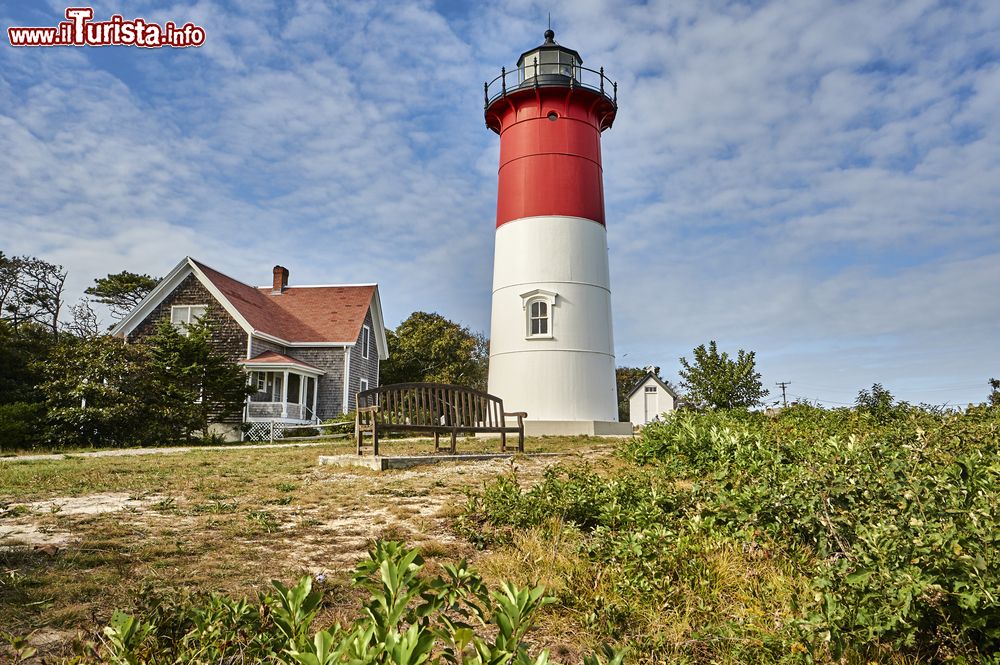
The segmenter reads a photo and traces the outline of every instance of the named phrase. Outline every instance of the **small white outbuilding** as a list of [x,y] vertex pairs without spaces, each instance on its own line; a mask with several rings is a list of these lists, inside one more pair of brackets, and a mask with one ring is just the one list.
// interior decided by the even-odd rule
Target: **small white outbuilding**
[[653,371],[648,371],[646,375],[636,384],[629,394],[629,408],[630,420],[633,425],[641,426],[660,418],[662,414],[674,410],[679,397],[673,389],[659,378]]

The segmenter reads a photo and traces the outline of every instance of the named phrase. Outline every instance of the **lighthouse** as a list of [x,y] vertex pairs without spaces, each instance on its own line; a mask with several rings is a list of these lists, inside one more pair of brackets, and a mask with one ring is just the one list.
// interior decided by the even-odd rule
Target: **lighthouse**
[[585,68],[578,52],[556,43],[551,28],[544,33],[544,43],[523,53],[513,70],[502,69],[499,77],[484,85],[486,126],[500,136],[488,391],[502,398],[507,409],[528,412],[527,434],[608,434],[632,432],[628,423],[618,423],[608,252],[601,157],[601,133],[611,127],[617,111],[617,86],[600,70]]

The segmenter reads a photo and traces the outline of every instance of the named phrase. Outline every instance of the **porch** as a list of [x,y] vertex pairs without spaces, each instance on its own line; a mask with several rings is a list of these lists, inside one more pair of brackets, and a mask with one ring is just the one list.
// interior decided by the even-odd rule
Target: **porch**
[[275,422],[289,424],[311,424],[320,422],[317,414],[318,382],[324,371],[303,361],[273,352],[265,352],[252,359],[240,361],[248,375],[248,382],[256,390],[248,397],[244,413],[244,422]]

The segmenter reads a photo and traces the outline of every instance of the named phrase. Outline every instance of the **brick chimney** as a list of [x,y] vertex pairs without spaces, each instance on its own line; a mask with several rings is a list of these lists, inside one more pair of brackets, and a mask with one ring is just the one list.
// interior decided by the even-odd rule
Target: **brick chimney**
[[288,285],[289,273],[288,269],[277,264],[273,269],[273,280],[272,295],[281,294]]

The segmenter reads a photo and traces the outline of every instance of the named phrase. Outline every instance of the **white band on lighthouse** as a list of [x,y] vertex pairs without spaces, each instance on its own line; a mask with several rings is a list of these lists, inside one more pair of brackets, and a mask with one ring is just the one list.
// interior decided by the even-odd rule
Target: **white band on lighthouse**
[[[617,421],[617,409],[606,231],[603,225],[585,218],[562,216],[540,216],[517,219],[501,225],[496,232],[489,382],[489,392],[503,397],[507,410],[527,410],[531,421]],[[524,305],[533,292],[545,293],[552,306],[547,312],[548,335],[531,335],[531,311]]]

